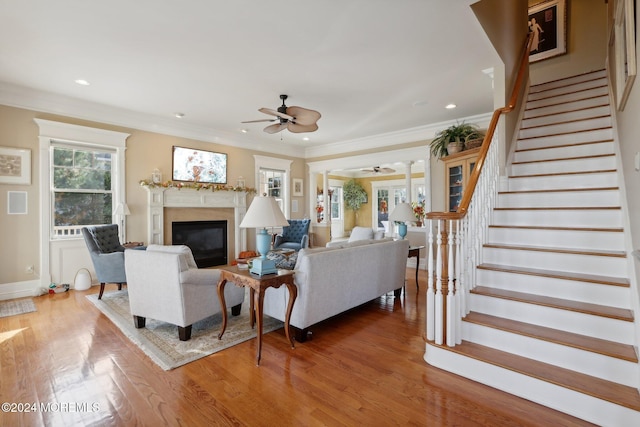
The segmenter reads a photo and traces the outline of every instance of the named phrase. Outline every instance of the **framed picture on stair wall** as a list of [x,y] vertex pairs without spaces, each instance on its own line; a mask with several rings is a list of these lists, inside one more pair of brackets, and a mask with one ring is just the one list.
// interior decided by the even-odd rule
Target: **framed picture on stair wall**
[[609,46],[611,56],[609,58],[609,65],[613,70],[615,94],[617,110],[623,111],[629,94],[637,73],[635,37],[635,5],[633,0],[617,0],[615,5],[614,20],[611,30]]
[[567,53],[566,32],[567,19],[566,0],[549,0],[530,6],[528,10],[528,21],[529,29],[534,35],[533,41],[530,52],[530,62],[535,62]]

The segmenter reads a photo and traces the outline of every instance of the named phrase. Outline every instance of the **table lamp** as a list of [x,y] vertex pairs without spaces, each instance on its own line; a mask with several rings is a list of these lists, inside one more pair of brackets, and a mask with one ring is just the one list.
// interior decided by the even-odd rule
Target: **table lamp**
[[389,218],[391,221],[398,222],[398,233],[401,239],[404,239],[407,233],[407,222],[412,222],[416,220],[415,215],[411,206],[409,203],[401,203],[395,206],[395,210],[391,213]]
[[113,211],[113,215],[118,217],[119,221],[120,221],[119,225],[120,239],[122,244],[124,244],[126,240],[126,233],[124,221],[125,220],[125,216],[130,215],[130,211],[126,203],[118,203],[115,210]]
[[259,196],[254,198],[245,215],[239,227],[244,228],[258,228],[256,235],[256,250],[260,254],[260,258],[254,259],[251,266],[250,272],[261,276],[268,274],[276,273],[277,269],[273,260],[269,260],[265,257],[269,251],[271,242],[271,237],[267,232],[267,227],[289,226],[289,224],[277,203],[274,197]]

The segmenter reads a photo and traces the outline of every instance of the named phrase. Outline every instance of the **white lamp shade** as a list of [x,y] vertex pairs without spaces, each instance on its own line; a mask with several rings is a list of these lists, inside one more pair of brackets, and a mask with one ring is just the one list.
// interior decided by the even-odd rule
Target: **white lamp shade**
[[126,203],[119,203],[113,213],[115,215],[130,215],[130,211]]
[[274,197],[257,196],[253,199],[239,227],[244,228],[261,228],[281,226],[288,226],[289,224],[277,203]]
[[416,221],[416,217],[410,204],[408,203],[401,203],[396,206],[394,210],[390,215],[389,219],[392,221],[403,222],[411,222]]

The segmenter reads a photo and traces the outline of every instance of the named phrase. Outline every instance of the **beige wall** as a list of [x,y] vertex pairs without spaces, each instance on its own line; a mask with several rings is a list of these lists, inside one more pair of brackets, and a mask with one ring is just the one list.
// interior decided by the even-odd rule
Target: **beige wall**
[[[605,68],[605,63],[607,44],[606,20],[607,16],[607,4],[602,0],[587,0],[571,1],[567,0],[567,54],[536,62],[531,65],[531,83],[536,84],[565,77]],[[535,0],[529,0],[530,5],[540,2]]]
[[[37,168],[38,162],[38,127],[33,120],[35,113],[29,111],[6,107],[0,105],[0,147],[31,148],[31,161],[32,169],[30,185],[10,185],[0,184],[0,234],[1,238],[0,251],[0,284],[32,280],[37,279],[36,275],[26,273],[26,266],[32,265],[37,269],[40,261],[39,250],[39,194],[38,187],[39,173]],[[28,215],[7,215],[7,195],[8,191],[27,191]]]
[[[228,153],[228,180],[230,184],[235,184],[238,177],[243,176],[248,187],[255,187],[255,177],[254,154],[293,160],[291,167],[291,178],[305,178],[306,167],[303,159],[249,150],[223,145],[79,120],[0,105],[0,146],[24,148],[31,148],[32,160],[32,174],[31,185],[0,185],[0,233],[3,243],[0,247],[0,285],[37,279],[36,275],[25,273],[26,266],[33,264],[37,270],[40,263],[39,210],[39,155],[38,127],[33,119],[38,118],[129,133],[132,135],[127,139],[126,162],[126,201],[131,211],[131,215],[127,217],[127,240],[147,242],[146,191],[138,184],[142,179],[149,179],[154,168],[159,168],[163,175],[163,181],[171,178],[171,160],[172,146],[176,145]],[[7,208],[6,204],[8,191],[28,191],[28,215],[7,215]],[[308,206],[305,197],[298,198],[300,207]],[[298,213],[292,214],[293,218],[302,218],[305,213],[302,208]],[[248,244],[253,247],[252,235],[250,234]]]

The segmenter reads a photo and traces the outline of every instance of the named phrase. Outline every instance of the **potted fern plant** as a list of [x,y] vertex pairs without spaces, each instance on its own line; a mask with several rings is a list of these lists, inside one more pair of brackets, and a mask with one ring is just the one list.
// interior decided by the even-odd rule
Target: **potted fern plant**
[[475,124],[457,123],[437,133],[435,138],[430,143],[430,147],[432,154],[438,158],[444,157],[450,154],[453,154],[463,150],[465,141],[480,138],[484,135]]

